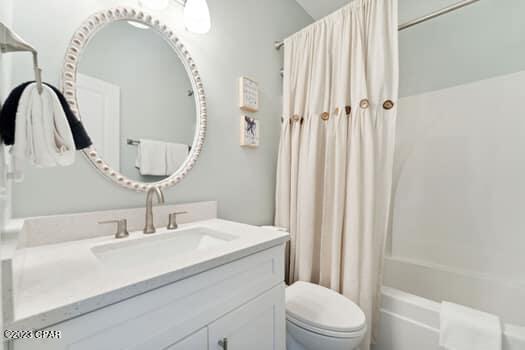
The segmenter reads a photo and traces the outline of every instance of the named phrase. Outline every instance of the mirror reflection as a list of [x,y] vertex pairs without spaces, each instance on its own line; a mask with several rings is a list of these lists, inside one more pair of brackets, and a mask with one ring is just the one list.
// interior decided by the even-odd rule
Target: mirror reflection
[[84,50],[79,65],[77,85],[77,93],[80,116],[97,150],[103,159],[116,170],[133,180],[144,182],[157,182],[175,173],[187,159],[195,136],[196,120],[196,109],[191,82],[182,63],[177,54],[169,44],[151,28],[135,22],[121,21],[108,24],[95,35]]

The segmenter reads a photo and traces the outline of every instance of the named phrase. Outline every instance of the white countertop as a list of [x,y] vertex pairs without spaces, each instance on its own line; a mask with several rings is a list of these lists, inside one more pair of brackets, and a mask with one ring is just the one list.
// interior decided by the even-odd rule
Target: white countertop
[[[157,233],[153,235],[175,235],[178,231],[193,227],[203,227],[239,237],[215,247],[172,256],[166,259],[158,260],[152,259],[151,263],[131,266],[125,269],[104,265],[92,252],[91,247],[117,241],[113,236],[107,236],[55,244],[25,248],[17,251],[14,273],[15,278],[14,299],[14,323],[9,327],[23,329],[33,328],[41,329],[151,290],[269,248],[282,244],[288,240],[288,234],[248,225],[217,219],[213,219],[183,225],[176,231]],[[127,240],[140,240],[150,238],[136,231]]]

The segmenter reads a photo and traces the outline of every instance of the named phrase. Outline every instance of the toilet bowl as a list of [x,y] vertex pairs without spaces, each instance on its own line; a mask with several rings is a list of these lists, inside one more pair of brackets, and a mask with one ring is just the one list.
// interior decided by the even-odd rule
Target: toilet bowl
[[358,348],[366,333],[366,319],[362,310],[350,300],[339,294],[324,287],[304,282],[297,282],[286,289],[286,316],[287,338],[287,350],[352,350]]

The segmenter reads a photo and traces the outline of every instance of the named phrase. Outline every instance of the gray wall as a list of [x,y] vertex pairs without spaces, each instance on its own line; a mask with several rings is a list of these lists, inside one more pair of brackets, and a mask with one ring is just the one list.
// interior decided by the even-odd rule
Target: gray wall
[[[195,133],[196,117],[196,108],[194,98],[187,95],[192,86],[183,64],[168,43],[154,31],[141,29],[131,26],[126,20],[104,27],[89,43],[80,61],[79,72],[116,85],[120,87],[120,112],[121,116],[120,135],[120,171],[133,180],[149,182],[161,181],[166,176],[141,176],[135,165],[138,147],[128,145],[125,141],[129,138],[136,140],[147,139],[192,145]],[[83,107],[80,102],[80,111]]]
[[[514,72],[525,69],[525,0],[482,0],[481,1],[457,11],[416,26],[401,32],[399,40],[400,50],[400,96],[409,96]],[[400,23],[457,2],[457,0],[399,0],[399,19]]]
[[[292,0],[209,0],[213,30],[207,35],[192,34],[184,31],[181,8],[174,4],[173,9],[159,15],[169,22],[190,50],[201,72],[208,96],[209,110],[208,134],[201,157],[188,177],[166,194],[168,202],[183,202],[215,199],[219,200],[219,215],[224,218],[255,224],[269,223],[273,221],[276,159],[279,135],[281,106],[281,81],[279,70],[282,65],[282,54],[272,49],[274,40],[283,38],[309,24],[313,20]],[[73,166],[67,168],[45,169],[31,169],[26,172],[24,183],[15,186],[13,205],[14,216],[19,217],[115,208],[135,207],[144,205],[145,195],[118,188],[95,172],[86,160],[80,158]],[[15,4],[15,29],[40,49],[45,80],[57,85],[63,56],[71,35],[81,22],[94,11],[124,1],[92,0],[77,1],[57,0],[38,1],[30,0],[17,0]],[[261,121],[261,146],[256,149],[239,148],[238,78],[241,74],[252,77],[260,83],[261,109],[255,116]],[[31,78],[31,60],[21,60],[15,66],[15,83]]]

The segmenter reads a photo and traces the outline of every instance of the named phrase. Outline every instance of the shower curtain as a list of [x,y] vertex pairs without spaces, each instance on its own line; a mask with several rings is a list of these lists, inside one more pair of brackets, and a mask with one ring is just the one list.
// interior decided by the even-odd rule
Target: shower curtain
[[388,222],[392,176],[398,82],[397,0],[354,0],[350,4],[285,40],[283,113],[277,173],[276,204],[276,225],[288,228],[291,234],[289,270],[288,282],[300,280],[314,282],[338,291],[358,304],[366,314],[369,330],[362,349],[369,349],[373,326],[377,325],[379,300],[384,249]]

